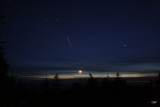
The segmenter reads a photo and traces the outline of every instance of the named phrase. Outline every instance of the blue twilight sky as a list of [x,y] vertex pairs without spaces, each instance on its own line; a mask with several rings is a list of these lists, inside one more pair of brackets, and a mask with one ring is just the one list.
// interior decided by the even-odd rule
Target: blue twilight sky
[[80,76],[86,76],[90,72],[98,76],[103,76],[109,73],[121,72],[124,75],[145,76],[143,75],[151,76],[160,72],[160,2],[157,0],[149,0],[145,1],[139,0],[77,0],[26,0],[9,0],[4,3],[3,11],[7,17],[6,22],[8,23],[5,27],[4,39],[8,41],[6,48],[6,57],[11,67],[11,71],[16,73],[21,76],[35,76],[59,73],[65,76],[75,77],[78,75],[77,72],[81,68],[84,72]]

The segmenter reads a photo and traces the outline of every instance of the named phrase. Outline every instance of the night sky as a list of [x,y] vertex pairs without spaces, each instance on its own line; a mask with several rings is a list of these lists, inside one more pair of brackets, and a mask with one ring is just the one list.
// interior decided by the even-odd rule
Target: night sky
[[[46,74],[49,77],[53,77],[55,73],[59,73],[60,78],[66,78],[89,77],[88,72],[92,73],[96,77],[105,77],[108,73],[112,78],[118,71],[122,77],[132,77],[155,76],[160,72],[160,2],[152,0],[145,1],[137,0],[116,0],[72,0],[74,1],[64,0],[7,0],[3,10],[7,18],[4,32],[3,39],[9,41],[5,48],[6,57],[10,65],[10,72],[14,72],[18,77],[26,77],[43,78]],[[78,74],[78,70],[82,70],[82,74]]]

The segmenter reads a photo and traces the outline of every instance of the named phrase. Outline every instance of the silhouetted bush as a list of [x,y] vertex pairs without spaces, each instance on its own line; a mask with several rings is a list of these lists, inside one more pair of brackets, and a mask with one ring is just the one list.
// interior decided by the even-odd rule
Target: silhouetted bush
[[41,87],[42,93],[43,96],[44,94],[44,97],[47,97],[51,95],[51,88],[50,83],[47,77],[46,77]]

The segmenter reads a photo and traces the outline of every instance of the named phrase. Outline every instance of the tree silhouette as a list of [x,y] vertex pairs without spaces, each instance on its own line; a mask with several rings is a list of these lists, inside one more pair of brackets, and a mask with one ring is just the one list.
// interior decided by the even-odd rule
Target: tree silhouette
[[[10,80],[8,74],[8,72],[7,72],[9,68],[9,66],[6,59],[5,60],[4,45],[5,44],[8,42],[1,40],[0,41],[0,88],[1,86],[0,91],[0,96],[7,96],[8,92],[11,87],[10,86]],[[4,16],[0,16],[0,24],[3,26],[5,24],[3,20],[5,17]],[[1,33],[0,36],[1,37],[2,37]]]
[[[4,50],[4,46],[2,46],[8,42],[0,40],[0,79],[3,79],[7,77],[7,71],[9,67],[9,66],[6,59],[5,60]],[[2,24],[4,23],[2,23],[4,18],[6,18],[4,16],[0,16],[0,23]],[[2,36],[0,33],[0,38]]]
[[90,78],[88,80],[87,87],[89,88],[93,88],[97,87],[98,83],[97,79],[94,78],[90,72],[89,74]]
[[111,84],[110,77],[109,76],[109,72],[107,76],[108,77],[103,78],[102,81],[102,86],[105,87],[105,88],[110,86]]
[[3,47],[1,43],[0,45],[0,78],[2,79],[7,77],[7,71],[9,67],[7,61],[4,56]]
[[[119,71],[116,75],[116,87],[119,91],[123,91],[123,93],[126,87],[126,83],[127,85],[126,80],[123,80],[120,76]],[[122,95],[122,92],[121,93]]]
[[57,93],[59,89],[59,81],[60,83],[59,78],[59,74],[57,72],[54,77],[52,85],[54,93],[54,94],[58,94]]
[[157,86],[154,86],[160,88],[160,73],[158,73],[158,80],[157,78],[155,85]]
[[50,83],[47,77],[47,74],[46,77],[41,87],[42,93],[44,96],[49,96],[50,93],[51,95],[51,90]]
[[116,74],[116,82],[119,82],[120,80],[120,75],[118,71]]

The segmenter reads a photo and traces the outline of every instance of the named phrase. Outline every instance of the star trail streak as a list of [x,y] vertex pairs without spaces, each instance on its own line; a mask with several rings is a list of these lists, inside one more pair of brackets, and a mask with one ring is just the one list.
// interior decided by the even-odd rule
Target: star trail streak
[[70,46],[71,48],[72,46],[72,45],[70,41],[68,34],[67,36],[67,40]]

